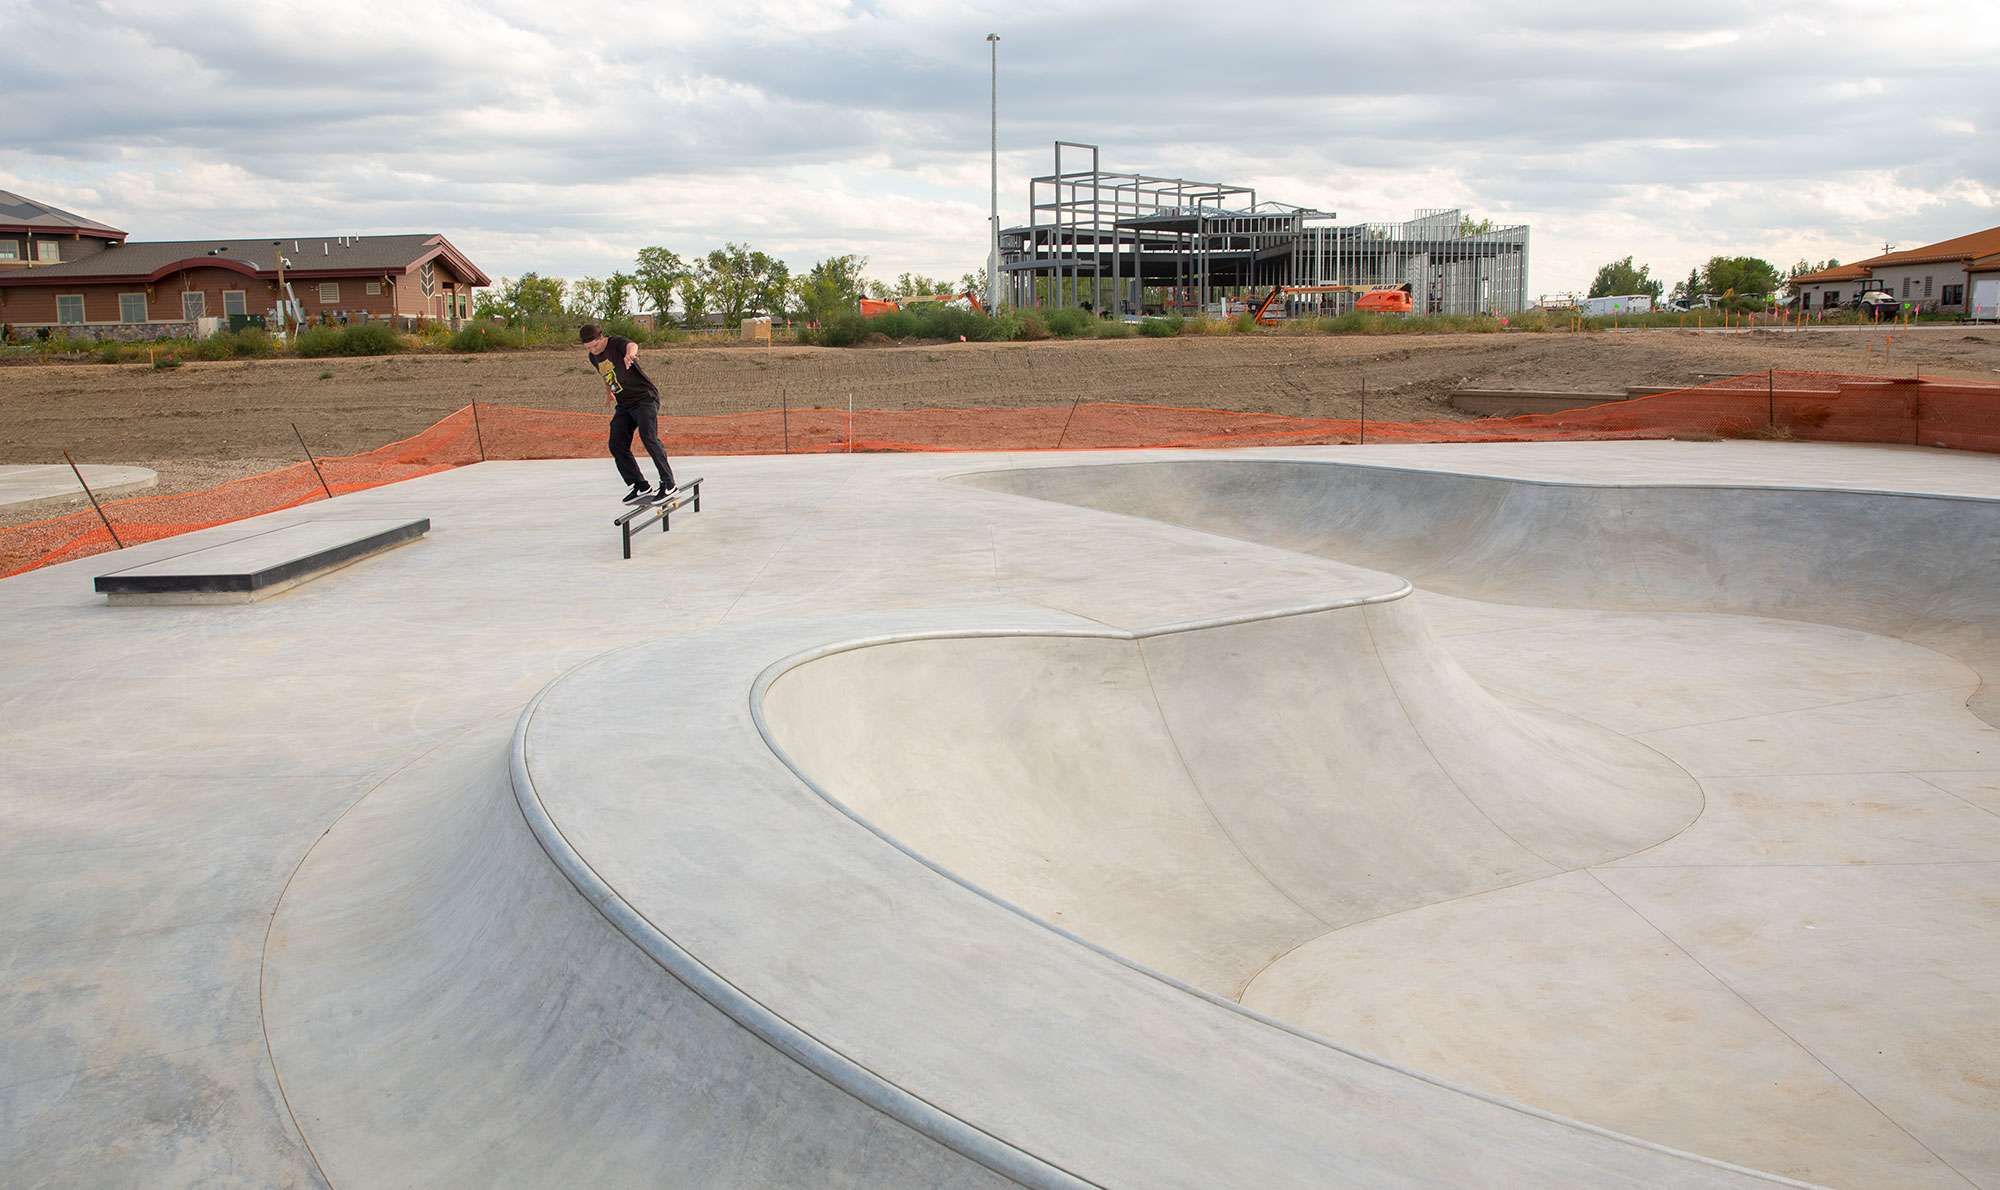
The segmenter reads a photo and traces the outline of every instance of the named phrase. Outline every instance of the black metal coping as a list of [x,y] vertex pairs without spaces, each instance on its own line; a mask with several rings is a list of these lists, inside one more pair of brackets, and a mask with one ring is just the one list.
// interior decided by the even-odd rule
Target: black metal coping
[[[423,518],[381,528],[249,571],[201,570],[202,559],[265,537],[274,537],[306,527],[340,524],[332,521],[305,522],[200,550],[170,559],[95,577],[95,591],[106,595],[252,593],[332,568],[423,535],[431,528],[431,520]],[[378,520],[366,524],[378,527]]]

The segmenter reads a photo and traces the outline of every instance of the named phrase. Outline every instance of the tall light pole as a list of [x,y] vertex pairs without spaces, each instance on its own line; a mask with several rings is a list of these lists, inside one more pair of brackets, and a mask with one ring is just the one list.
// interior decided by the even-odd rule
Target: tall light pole
[[991,191],[990,237],[987,285],[987,307],[989,314],[998,309],[999,245],[997,203],[997,44],[1000,39],[997,34],[989,34],[986,39],[990,45],[992,57],[992,90]]

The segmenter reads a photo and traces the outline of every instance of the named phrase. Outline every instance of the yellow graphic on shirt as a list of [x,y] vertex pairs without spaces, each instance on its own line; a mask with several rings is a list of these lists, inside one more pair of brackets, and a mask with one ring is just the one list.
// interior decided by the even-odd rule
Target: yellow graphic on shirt
[[597,367],[609,390],[614,398],[623,392],[618,381],[613,362],[607,358],[598,362]]

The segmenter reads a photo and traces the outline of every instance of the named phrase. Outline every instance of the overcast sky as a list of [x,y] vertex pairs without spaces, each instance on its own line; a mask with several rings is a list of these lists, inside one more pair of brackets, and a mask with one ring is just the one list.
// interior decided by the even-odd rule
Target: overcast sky
[[859,253],[877,278],[908,271],[955,278],[984,264],[989,177],[989,32],[999,33],[999,175],[1002,224],[1026,221],[1027,177],[1050,171],[1053,140],[1100,144],[1106,168],[1255,186],[1259,197],[1335,211],[1343,222],[1406,220],[1419,207],[1462,207],[1470,216],[1531,225],[1531,294],[1585,288],[1599,264],[1630,254],[1670,285],[1712,254],[1850,260],[2000,225],[2000,0],[1815,0],[1811,3],[1224,3],[899,0],[556,4],[540,0],[351,0],[331,5],[233,0],[0,0],[10,52],[0,74],[0,186],[127,230],[135,240],[440,231],[491,275],[606,276],[655,243],[690,256],[736,240],[785,259],[797,272],[830,255]]

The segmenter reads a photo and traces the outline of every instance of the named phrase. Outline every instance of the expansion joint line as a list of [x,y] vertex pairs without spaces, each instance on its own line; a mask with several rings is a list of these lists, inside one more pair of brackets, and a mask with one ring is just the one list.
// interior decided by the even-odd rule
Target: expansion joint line
[[1896,1118],[1871,1099],[1816,1051],[1766,1013],[1746,994],[1703,961],[1644,912],[1603,880],[1595,868],[1581,869],[1608,894],[1740,1003],[1793,1045],[1857,1098],[1942,1165],[1971,1184],[1977,1184]]

